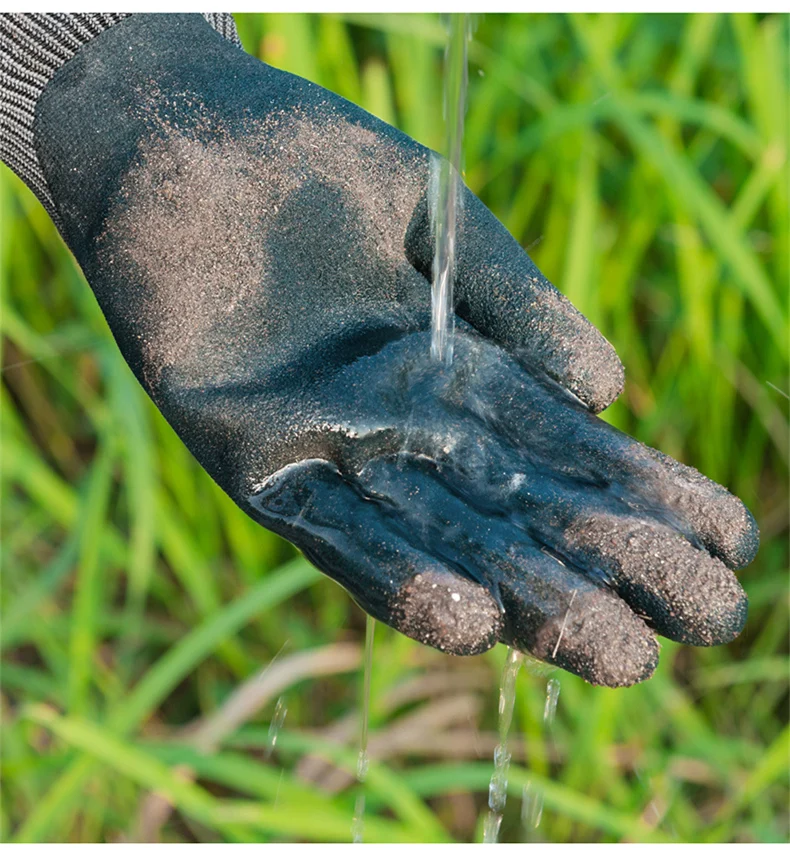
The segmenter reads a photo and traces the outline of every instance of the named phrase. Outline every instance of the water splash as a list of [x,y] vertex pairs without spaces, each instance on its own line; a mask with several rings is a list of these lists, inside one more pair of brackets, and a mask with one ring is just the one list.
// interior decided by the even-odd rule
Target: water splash
[[445,50],[443,107],[445,126],[445,159],[436,158],[432,161],[429,191],[431,216],[435,241],[435,248],[432,271],[432,318],[431,355],[434,360],[447,366],[452,362],[454,317],[453,296],[455,264],[457,220],[462,196],[462,183],[461,178],[464,122],[468,76],[468,44],[471,31],[471,15],[462,13],[447,15],[448,42]]
[[360,745],[357,762],[356,775],[359,785],[359,789],[356,797],[354,814],[351,827],[352,843],[359,843],[363,842],[364,830],[365,796],[364,785],[369,767],[368,744],[368,738],[370,699],[370,684],[371,680],[375,625],[375,620],[369,614],[366,618],[366,629],[363,662],[362,705],[360,731]]
[[[539,827],[542,817],[544,801],[544,791],[540,788],[533,788],[528,780],[523,789],[521,816],[522,827],[525,833],[525,841],[528,841],[532,833]],[[556,714],[561,685],[559,679],[551,678],[547,681],[543,717],[544,736],[549,743],[553,742],[553,726]]]
[[483,839],[484,843],[497,843],[507,798],[508,772],[511,756],[508,749],[508,737],[512,721],[515,699],[515,687],[517,678],[523,659],[522,655],[513,648],[509,648],[502,674],[498,708],[499,719],[498,723],[499,741],[494,753],[494,770],[489,787],[489,811],[485,818]]
[[279,697],[275,705],[273,716],[269,726],[266,748],[264,754],[264,759],[268,760],[271,756],[277,741],[278,734],[284,723],[287,713],[286,701],[283,697]]

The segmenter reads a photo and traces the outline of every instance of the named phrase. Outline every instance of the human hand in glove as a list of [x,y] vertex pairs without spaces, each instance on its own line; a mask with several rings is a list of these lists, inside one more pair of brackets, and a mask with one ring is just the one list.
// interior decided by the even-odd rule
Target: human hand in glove
[[741,502],[702,475],[630,439],[596,417],[622,390],[622,368],[611,346],[546,280],[515,241],[475,196],[465,190],[458,232],[455,359],[447,368],[429,359],[431,232],[427,205],[432,152],[340,97],[250,57],[195,15],[136,15],[117,22],[80,47],[53,74],[38,97],[31,131],[42,196],[86,274],[126,360],[148,393],[203,466],[244,511],[297,545],[316,566],[346,588],[366,611],[409,636],[453,654],[473,654],[503,641],[599,684],[620,687],[649,677],[659,657],[655,633],[689,644],[710,645],[734,639],[744,625],[747,600],[731,570],[748,564],[757,549],[757,526]]

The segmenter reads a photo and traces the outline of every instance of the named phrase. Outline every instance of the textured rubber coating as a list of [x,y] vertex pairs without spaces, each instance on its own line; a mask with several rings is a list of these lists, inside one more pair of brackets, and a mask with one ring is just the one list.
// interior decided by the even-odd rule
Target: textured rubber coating
[[[67,62],[86,44],[98,35],[127,17],[129,13],[2,13],[0,17],[0,159],[24,181],[37,197],[55,223],[59,226],[59,216],[40,166],[33,136],[33,126],[38,99],[50,80],[61,66]],[[218,32],[237,46],[241,46],[232,17],[229,13],[207,13],[202,16]]]

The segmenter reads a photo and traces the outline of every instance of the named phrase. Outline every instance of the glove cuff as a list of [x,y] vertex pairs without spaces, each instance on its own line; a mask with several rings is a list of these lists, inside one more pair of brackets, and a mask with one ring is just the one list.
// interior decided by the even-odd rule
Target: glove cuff
[[[55,223],[60,226],[59,218],[38,158],[33,136],[33,127],[36,105],[41,94],[56,72],[78,52],[80,48],[104,31],[128,17],[130,13],[20,14],[0,14],[0,159],[24,181],[37,197]],[[232,16],[228,13],[206,13],[202,15],[217,32],[236,45],[241,46]]]

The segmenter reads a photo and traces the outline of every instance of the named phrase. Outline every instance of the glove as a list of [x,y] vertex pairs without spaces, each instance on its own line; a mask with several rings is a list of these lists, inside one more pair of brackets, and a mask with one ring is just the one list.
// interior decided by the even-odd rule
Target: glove
[[623,370],[611,346],[550,284],[482,203],[465,189],[458,231],[455,358],[449,367],[429,359],[431,232],[428,196],[432,152],[352,104],[300,78],[272,69],[246,54],[197,15],[132,15],[92,37],[47,81],[37,99],[32,130],[36,159],[61,232],[85,272],[124,356],[148,393],[205,469],[248,515],[295,543],[316,566],[347,589],[365,611],[419,641],[454,654],[478,654],[501,640],[601,685],[629,685],[649,677],[658,662],[657,633],[688,644],[710,645],[734,639],[745,623],[747,600],[731,570],[747,564],[757,551],[757,525],[740,501],[702,475],[628,438],[596,417],[622,390]]

